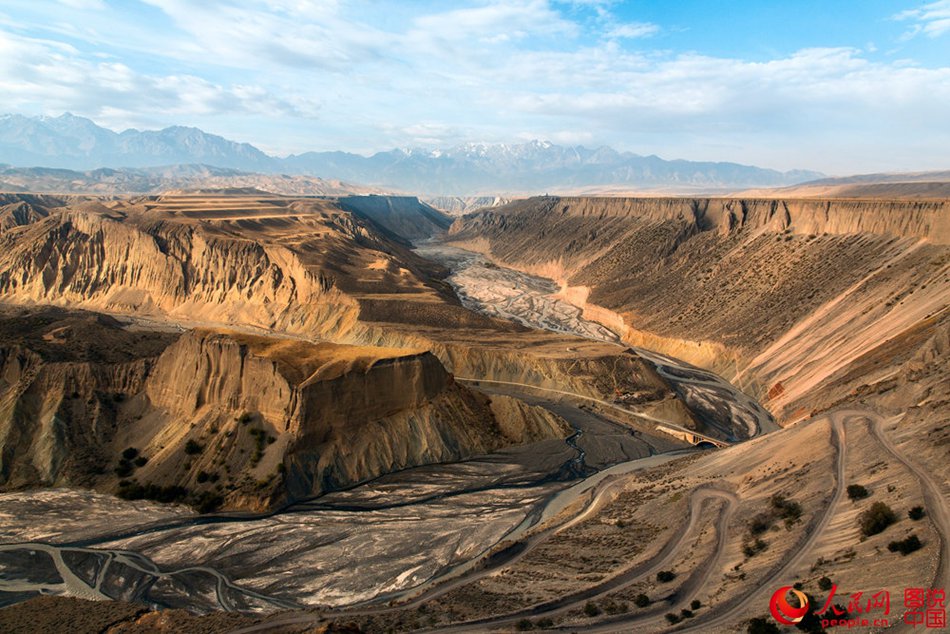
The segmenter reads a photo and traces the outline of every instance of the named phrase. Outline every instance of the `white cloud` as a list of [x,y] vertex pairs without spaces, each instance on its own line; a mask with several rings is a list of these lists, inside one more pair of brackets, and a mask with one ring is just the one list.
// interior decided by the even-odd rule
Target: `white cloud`
[[106,8],[106,6],[103,0],[57,0],[61,4],[75,9],[88,10],[102,10]]
[[904,34],[906,39],[922,33],[930,37],[935,38],[950,32],[950,0],[937,0],[936,2],[928,3],[917,9],[905,10],[892,17],[897,20],[915,22],[909,31]]
[[93,54],[87,57],[71,46],[53,41],[24,37],[0,30],[0,87],[8,109],[36,109],[55,114],[68,110],[92,116],[106,116],[111,120],[134,121],[143,110],[160,111],[173,116],[218,114],[232,112],[255,114],[263,113],[296,116],[312,116],[317,108],[315,103],[294,102],[276,97],[259,87],[241,85],[223,86],[193,75],[184,74],[150,75],[139,73],[125,63],[102,60]]
[[616,25],[609,29],[605,35],[609,38],[622,38],[631,39],[647,37],[657,34],[660,30],[659,26],[651,23],[635,22]]

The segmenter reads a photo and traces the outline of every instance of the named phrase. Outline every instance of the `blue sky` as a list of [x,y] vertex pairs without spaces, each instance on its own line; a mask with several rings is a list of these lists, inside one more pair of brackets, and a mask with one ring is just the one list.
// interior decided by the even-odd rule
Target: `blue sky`
[[950,1],[684,0],[613,2],[606,0],[529,0],[454,2],[385,2],[369,0],[121,0],[5,0],[0,6],[0,91],[6,112],[56,115],[69,111],[115,129],[191,125],[255,145],[273,154],[335,149],[365,153],[397,147],[441,147],[470,142],[515,142],[539,138],[565,144],[601,145],[669,158],[737,161],[782,169],[811,168],[834,174],[950,168]]

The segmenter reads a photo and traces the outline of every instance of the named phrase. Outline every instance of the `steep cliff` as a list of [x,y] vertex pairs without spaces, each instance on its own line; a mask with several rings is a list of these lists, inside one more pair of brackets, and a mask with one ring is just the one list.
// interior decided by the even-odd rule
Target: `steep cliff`
[[579,199],[539,198],[465,216],[453,225],[448,239],[462,246],[484,252],[506,265],[554,278],[562,284],[562,297],[585,308],[585,315],[619,332],[627,342],[667,353],[716,370],[770,401],[772,411],[791,418],[802,413],[787,408],[790,403],[881,342],[948,308],[950,293],[950,203],[943,201],[861,201],[698,199]]
[[458,460],[513,445],[569,435],[569,426],[551,413],[519,402],[498,404],[455,383],[436,358],[428,352],[359,347],[202,330],[191,331],[181,336],[124,329],[110,318],[59,312],[9,318],[19,332],[0,341],[0,486],[6,488],[40,484],[93,486],[126,496],[186,501],[205,509],[217,507],[263,509],[286,500],[316,495],[412,466]]

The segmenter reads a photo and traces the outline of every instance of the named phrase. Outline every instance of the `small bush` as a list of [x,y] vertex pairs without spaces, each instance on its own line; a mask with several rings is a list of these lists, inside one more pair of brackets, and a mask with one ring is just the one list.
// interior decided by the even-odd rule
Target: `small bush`
[[768,548],[768,544],[757,537],[754,541],[747,543],[743,546],[743,552],[748,557],[752,557]]
[[186,444],[184,450],[186,454],[191,455],[199,454],[203,451],[204,447],[200,444],[192,439],[189,439]]
[[868,536],[874,535],[882,532],[889,526],[897,521],[897,517],[891,508],[886,504],[882,502],[876,502],[859,516],[859,524],[863,535]]
[[690,608],[694,611],[699,610],[702,606],[701,600],[695,599],[693,600],[692,600],[690,604]]
[[912,534],[903,540],[893,541],[888,544],[888,550],[892,552],[899,552],[905,556],[922,548],[922,543],[916,535]]
[[769,530],[772,524],[772,519],[769,514],[761,513],[750,519],[749,528],[749,532],[754,535],[762,534]]
[[666,570],[668,571],[661,571],[657,573],[656,578],[658,582],[665,583],[670,582],[675,579],[676,575],[674,572]]
[[595,603],[591,602],[587,602],[584,607],[584,613],[589,617],[593,617],[597,616],[601,614],[601,610]]
[[529,631],[534,628],[534,624],[529,619],[525,618],[520,620],[516,622],[516,629],[519,631]]
[[869,491],[863,486],[859,484],[852,484],[847,487],[847,494],[849,498],[853,501],[866,498],[870,495]]
[[203,514],[211,512],[219,508],[224,501],[222,496],[218,494],[209,491],[205,491],[196,498],[192,503],[192,505],[198,512]]
[[148,463],[148,458],[144,456],[138,456],[134,461],[134,465],[137,467],[141,467]]
[[773,510],[779,517],[785,521],[786,527],[789,527],[800,519],[803,513],[803,509],[799,503],[788,499],[779,494],[775,494],[771,499],[771,503]]
[[908,511],[908,515],[911,520],[917,521],[925,517],[926,513],[922,506],[915,506]]
[[685,608],[681,610],[681,617],[685,619],[690,618],[692,618],[694,615],[692,611],[688,609]]
[[546,629],[550,628],[554,626],[554,621],[550,618],[546,617],[540,619],[536,622],[536,626],[542,629]]
[[642,608],[649,606],[651,602],[649,598],[646,594],[637,594],[633,601],[637,607]]
[[126,460],[126,461],[130,461],[136,458],[139,454],[139,450],[134,447],[129,447],[122,451],[122,458]]
[[747,634],[780,634],[780,628],[772,622],[766,618],[757,617],[751,619],[747,627]]
[[675,624],[680,622],[681,618],[680,616],[674,613],[667,613],[665,616],[666,620],[671,624]]
[[210,477],[210,475],[206,472],[202,470],[197,475],[196,479],[198,483],[204,483],[208,481]]
[[825,591],[830,591],[834,584],[831,579],[826,576],[822,576],[818,581],[818,586],[820,590]]
[[122,459],[115,468],[114,471],[117,476],[121,478],[124,478],[131,475],[134,470],[133,465],[126,460]]

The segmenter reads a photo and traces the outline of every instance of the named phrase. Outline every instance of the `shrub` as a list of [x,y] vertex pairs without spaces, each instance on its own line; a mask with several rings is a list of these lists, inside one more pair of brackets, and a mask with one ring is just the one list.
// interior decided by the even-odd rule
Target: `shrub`
[[196,479],[198,483],[204,483],[208,481],[210,477],[210,475],[206,472],[202,470],[197,475]]
[[148,458],[144,456],[138,456],[134,461],[134,465],[137,467],[141,467],[148,463]]
[[701,601],[697,599],[693,599],[690,604],[690,608],[695,611],[701,609],[702,605]]
[[849,498],[853,501],[866,498],[870,495],[869,491],[863,486],[859,484],[852,484],[847,487],[847,494]]
[[829,591],[833,587],[833,583],[831,579],[826,576],[822,576],[818,581],[818,586],[820,590],[825,591]]
[[908,515],[911,520],[917,521],[925,517],[926,513],[922,506],[915,506],[908,511]]
[[680,616],[674,613],[667,613],[665,616],[666,620],[671,624],[675,624],[680,622],[681,618]]
[[803,511],[801,505],[797,502],[790,500],[779,494],[774,494],[771,499],[771,503],[773,510],[779,517],[785,521],[786,527],[789,527],[801,518]]
[[520,620],[516,622],[516,629],[519,631],[531,631],[534,627],[534,625],[529,619],[525,618]]
[[891,508],[886,504],[882,502],[876,502],[859,516],[859,524],[863,535],[868,536],[874,535],[882,532],[889,526],[897,521],[897,517]]
[[538,620],[536,624],[538,628],[546,629],[554,626],[554,620],[548,617],[546,617]]
[[126,461],[130,461],[136,458],[139,454],[138,448],[133,447],[129,447],[122,451],[122,458],[126,460]]
[[115,468],[114,471],[118,477],[123,478],[131,475],[134,469],[133,465],[124,459],[122,459]]
[[692,611],[688,609],[685,608],[681,610],[681,614],[682,618],[692,618],[694,615]]
[[648,596],[642,593],[635,596],[633,601],[636,606],[642,608],[649,606],[651,602]]
[[656,578],[658,582],[665,583],[669,582],[675,579],[676,575],[674,572],[666,570],[668,571],[661,571],[657,573]]
[[743,549],[743,553],[750,558],[767,549],[767,543],[760,539],[756,538],[754,541],[744,544]]
[[191,455],[199,454],[203,451],[204,447],[200,444],[192,439],[189,439],[186,444],[184,450],[186,454]]
[[759,617],[751,619],[747,627],[747,634],[779,634],[780,631],[777,625],[765,618]]
[[192,503],[192,505],[198,512],[203,514],[211,512],[220,507],[224,500],[222,496],[218,494],[209,491],[205,491],[198,496]]
[[749,530],[751,534],[756,535],[764,533],[772,526],[772,519],[769,514],[761,513],[751,519],[749,525]]
[[903,540],[889,542],[888,550],[892,552],[899,552],[905,556],[922,548],[922,543],[916,535],[912,534]]
[[601,614],[601,610],[595,603],[591,602],[587,602],[584,607],[584,613],[589,617],[593,617],[597,616]]

